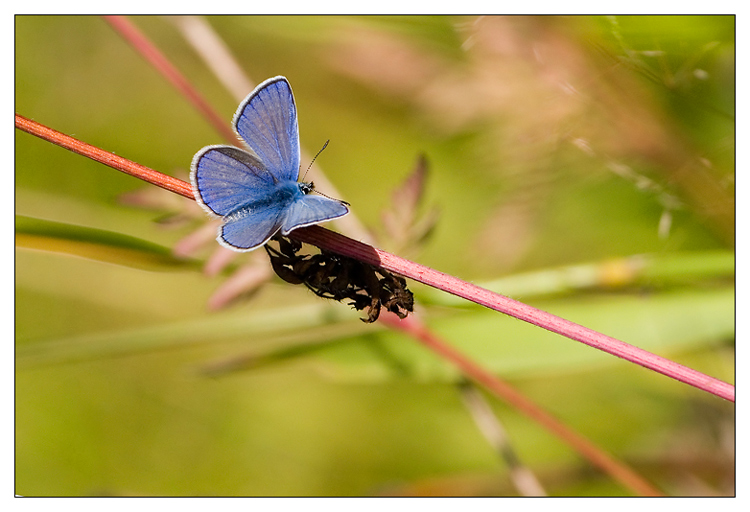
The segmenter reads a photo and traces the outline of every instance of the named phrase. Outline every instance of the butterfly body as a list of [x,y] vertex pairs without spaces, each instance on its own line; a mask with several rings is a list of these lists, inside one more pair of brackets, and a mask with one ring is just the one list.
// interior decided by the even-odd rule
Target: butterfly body
[[250,200],[224,216],[225,221],[239,220],[245,217],[277,211],[282,212],[287,211],[294,203],[302,198],[305,194],[302,190],[301,183],[290,181],[280,182],[269,188],[257,197]]
[[300,156],[296,109],[290,85],[284,77],[275,77],[262,83],[241,103],[233,119],[235,131],[247,144],[253,153],[236,147],[222,145],[205,147],[196,154],[191,165],[191,180],[197,202],[211,214],[221,217],[223,221],[216,239],[224,246],[237,251],[250,251],[264,244],[279,231],[285,235],[294,229],[337,218],[349,213],[345,202],[310,194],[314,188],[312,183],[298,182]]

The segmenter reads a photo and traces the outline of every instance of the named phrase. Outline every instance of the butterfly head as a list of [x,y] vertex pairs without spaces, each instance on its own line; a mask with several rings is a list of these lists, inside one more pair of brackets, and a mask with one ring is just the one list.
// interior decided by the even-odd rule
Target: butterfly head
[[314,189],[314,183],[312,182],[299,182],[298,185],[301,192],[306,195],[311,193]]

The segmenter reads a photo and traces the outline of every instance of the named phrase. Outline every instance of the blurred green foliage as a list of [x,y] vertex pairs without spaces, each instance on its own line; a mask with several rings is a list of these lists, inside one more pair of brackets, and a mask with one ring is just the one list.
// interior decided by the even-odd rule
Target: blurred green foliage
[[[280,73],[288,77],[296,92],[302,145],[313,153],[328,138],[332,142],[318,160],[341,195],[387,250],[391,242],[380,215],[423,152],[429,165],[421,212],[437,207],[441,215],[431,237],[404,256],[462,278],[488,284],[536,306],[728,381],[734,381],[734,16],[462,18],[462,17],[220,17],[208,19],[255,83]],[[16,493],[26,495],[361,495],[382,494],[515,495],[506,468],[481,435],[461,401],[454,369],[407,337],[361,321],[345,304],[327,304],[307,291],[274,281],[218,313],[207,311],[208,298],[254,256],[244,255],[218,276],[205,277],[196,263],[171,256],[170,248],[204,223],[195,205],[19,131],[16,135]],[[418,312],[434,330],[671,494],[733,494],[733,405],[511,318],[445,298],[414,284]],[[223,142],[200,115],[104,21],[97,17],[17,16],[15,112],[131,160],[185,180],[193,154],[203,146]],[[630,493],[603,475],[583,471],[580,457],[518,412],[492,401],[521,459],[534,470],[550,494],[617,495]],[[238,103],[203,64],[168,17],[131,18],[229,121]],[[642,254],[649,254],[646,266],[611,265]]]

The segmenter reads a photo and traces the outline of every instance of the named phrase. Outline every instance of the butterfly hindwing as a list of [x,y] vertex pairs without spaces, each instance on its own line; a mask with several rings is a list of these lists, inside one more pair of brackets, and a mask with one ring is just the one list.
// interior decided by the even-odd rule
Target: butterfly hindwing
[[280,229],[283,218],[283,206],[276,204],[271,204],[264,208],[255,210],[243,210],[238,214],[226,218],[224,223],[221,227],[217,239],[222,245],[235,250],[246,251],[254,249],[264,244]]
[[296,228],[307,226],[340,217],[347,214],[349,211],[347,206],[343,203],[339,201],[320,196],[304,195],[296,200],[286,208],[283,220],[281,226],[281,232],[285,235]]

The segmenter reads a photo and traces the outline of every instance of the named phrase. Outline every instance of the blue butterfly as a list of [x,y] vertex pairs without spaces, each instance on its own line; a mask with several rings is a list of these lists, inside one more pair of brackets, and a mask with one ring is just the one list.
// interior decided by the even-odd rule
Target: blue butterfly
[[210,213],[224,218],[216,240],[222,245],[235,251],[249,251],[260,247],[279,231],[285,236],[295,229],[340,217],[348,213],[347,203],[321,196],[309,195],[315,187],[312,183],[298,182],[300,159],[299,135],[296,108],[290,84],[284,76],[277,76],[262,83],[240,104],[233,118],[233,128],[255,154],[229,145],[216,145],[204,147],[193,157],[190,176],[196,201]]

